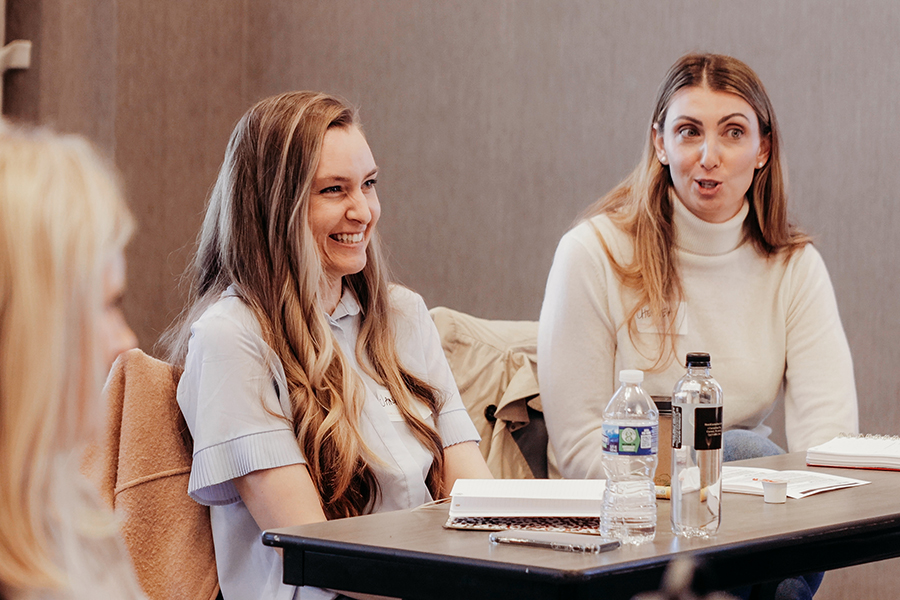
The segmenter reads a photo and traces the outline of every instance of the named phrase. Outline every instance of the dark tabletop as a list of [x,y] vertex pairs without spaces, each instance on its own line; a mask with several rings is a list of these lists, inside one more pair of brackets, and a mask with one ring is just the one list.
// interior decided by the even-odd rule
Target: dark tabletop
[[[872,481],[869,485],[827,492],[782,504],[765,504],[761,496],[726,493],[723,498],[722,524],[716,536],[706,540],[676,538],[669,529],[669,501],[659,500],[657,536],[653,543],[592,555],[489,543],[488,532],[443,529],[448,510],[447,504],[274,530],[264,534],[264,543],[285,548],[285,582],[397,596],[405,598],[453,599],[500,598],[628,598],[642,590],[657,589],[665,566],[676,555],[688,553],[704,561],[720,587],[727,588],[900,556],[900,472],[808,467],[815,470]],[[791,454],[729,464],[784,469],[805,469],[805,454]]]

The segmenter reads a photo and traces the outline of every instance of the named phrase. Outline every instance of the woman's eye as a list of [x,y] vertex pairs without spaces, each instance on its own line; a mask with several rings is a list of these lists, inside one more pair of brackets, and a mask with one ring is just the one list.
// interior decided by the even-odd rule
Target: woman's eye
[[377,183],[377,179],[373,178],[372,179],[366,180],[363,185],[364,188],[369,189],[374,188]]
[[697,129],[693,127],[684,127],[677,131],[679,135],[686,138],[696,137],[699,133]]
[[340,192],[341,190],[340,186],[330,186],[320,190],[319,194],[331,194]]
[[744,133],[742,129],[738,128],[732,128],[727,131],[728,138],[736,139],[740,139]]

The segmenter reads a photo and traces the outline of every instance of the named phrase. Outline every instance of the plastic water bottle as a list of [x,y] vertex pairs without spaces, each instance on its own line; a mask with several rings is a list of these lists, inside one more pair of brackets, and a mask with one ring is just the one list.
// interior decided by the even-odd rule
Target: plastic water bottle
[[603,535],[615,538],[626,544],[639,544],[654,540],[657,520],[655,487],[653,479],[657,463],[658,441],[658,411],[650,396],[642,388],[643,372],[638,370],[622,370],[618,376],[621,384],[603,412],[603,435],[602,462],[607,478],[601,514],[601,530]]
[[673,533],[686,537],[708,537],[718,530],[721,517],[722,439],[723,392],[720,386],[710,374],[710,355],[705,353],[688,353],[687,358],[687,372],[674,388],[672,402],[673,415],[672,436],[671,519]]

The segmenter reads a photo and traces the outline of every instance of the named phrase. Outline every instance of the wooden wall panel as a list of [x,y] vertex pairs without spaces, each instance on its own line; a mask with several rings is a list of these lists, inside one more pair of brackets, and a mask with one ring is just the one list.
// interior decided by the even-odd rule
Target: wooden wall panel
[[128,251],[130,266],[128,316],[145,348],[149,348],[182,308],[185,290],[178,288],[178,280],[192,252],[207,195],[218,170],[231,129],[248,104],[244,83],[245,13],[244,1],[196,1],[188,2],[127,2],[119,4],[117,81],[116,158],[124,176],[140,228]]
[[7,0],[7,40],[28,39],[33,42],[31,69],[10,71],[5,76],[3,112],[8,118],[51,125],[60,130],[85,134],[110,154],[116,149],[114,136],[116,73],[116,0]]
[[[427,301],[494,318],[536,318],[552,251],[558,239],[583,206],[627,171],[637,153],[637,138],[628,134],[647,118],[640,112],[610,116],[603,106],[615,92],[604,84],[623,72],[614,61],[596,61],[591,57],[612,54],[617,40],[593,33],[587,13],[599,14],[591,3],[579,3],[575,13],[548,2],[492,3],[347,2],[310,4],[272,1],[260,12],[285,25],[256,47],[268,69],[260,72],[259,88],[264,95],[288,88],[322,89],[342,94],[360,105],[370,143],[382,170],[379,190],[383,205],[381,226],[400,279],[425,295]],[[597,162],[607,145],[617,149],[606,163]],[[649,79],[641,82],[648,96],[656,84]],[[618,126],[624,121],[632,125],[629,131]]]
[[177,286],[192,249],[209,188],[218,169],[231,128],[250,102],[244,83],[246,38],[245,0],[123,3],[112,0],[8,0],[8,36],[33,40],[33,68],[5,75],[4,111],[10,118],[32,121],[87,135],[111,155],[122,173],[129,200],[140,227],[128,250],[129,286],[124,309],[144,349],[151,350],[157,338],[182,308],[185,292]]

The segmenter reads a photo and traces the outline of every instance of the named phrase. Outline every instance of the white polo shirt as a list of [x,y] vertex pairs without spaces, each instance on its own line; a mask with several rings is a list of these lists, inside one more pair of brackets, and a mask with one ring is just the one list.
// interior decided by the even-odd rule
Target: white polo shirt
[[[250,309],[230,289],[192,325],[185,370],[178,387],[178,401],[195,442],[189,493],[199,503],[211,506],[212,527],[220,585],[226,600],[259,599],[274,600],[334,598],[336,594],[316,588],[286,586],[282,582],[282,562],[275,550],[261,545],[261,532],[231,481],[252,471],[306,462],[292,431],[291,412],[283,366],[262,338],[259,324]],[[360,324],[360,307],[351,291],[345,289],[341,302],[328,318],[333,333],[349,364],[362,379],[367,391],[359,426],[365,443],[382,461],[371,465],[381,491],[372,512],[411,508],[433,500],[424,481],[432,462],[432,455],[414,436],[383,386],[376,384],[357,364],[355,350]],[[421,404],[416,408],[439,432],[444,446],[480,439],[461,400],[435,328],[421,297],[402,286],[391,286],[391,304],[397,315],[397,351],[404,367],[436,388],[444,402],[435,424],[429,410]]]

